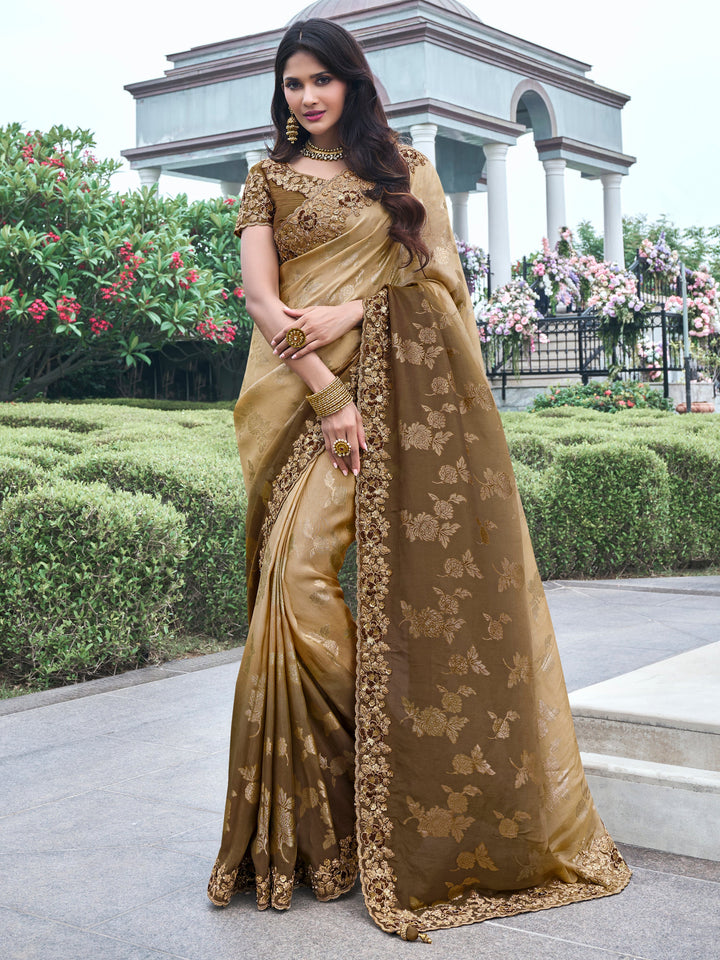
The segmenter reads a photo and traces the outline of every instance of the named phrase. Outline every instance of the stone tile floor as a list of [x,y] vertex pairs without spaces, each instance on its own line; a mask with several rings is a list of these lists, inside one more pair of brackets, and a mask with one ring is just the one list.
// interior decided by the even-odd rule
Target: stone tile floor
[[[229,724],[239,651],[229,652],[0,703],[0,957],[4,960],[276,960],[378,960],[416,952],[442,960],[715,960],[720,954],[720,864],[621,845],[635,876],[623,895],[432,934],[433,947],[404,943],[379,931],[368,918],[359,889],[335,903],[319,904],[304,890],[297,891],[289,913],[257,912],[250,899],[239,898],[222,911],[205,900],[205,886],[219,841],[225,785]],[[699,577],[636,581],[548,583],[547,590],[569,688],[573,690],[719,639],[720,578]]]

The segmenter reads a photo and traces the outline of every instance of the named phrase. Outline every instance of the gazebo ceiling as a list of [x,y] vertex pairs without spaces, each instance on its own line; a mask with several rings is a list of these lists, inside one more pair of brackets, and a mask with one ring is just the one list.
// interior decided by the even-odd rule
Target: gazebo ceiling
[[[404,0],[317,0],[304,8],[288,22],[288,26],[296,22],[313,18],[319,18],[330,19],[370,12],[376,9],[387,9],[404,2]],[[478,22],[482,22],[478,16],[463,4],[453,0],[425,0],[428,4]]]

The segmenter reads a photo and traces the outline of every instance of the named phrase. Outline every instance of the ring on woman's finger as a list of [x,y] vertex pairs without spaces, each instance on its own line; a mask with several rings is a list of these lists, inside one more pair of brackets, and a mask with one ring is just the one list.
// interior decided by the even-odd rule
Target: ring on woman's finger
[[333,442],[332,446],[333,450],[338,457],[345,457],[349,455],[351,451],[351,447],[345,439],[339,438]]
[[298,328],[290,328],[287,332],[285,338],[288,345],[294,349],[300,348],[304,346],[307,340],[306,335],[302,329]]

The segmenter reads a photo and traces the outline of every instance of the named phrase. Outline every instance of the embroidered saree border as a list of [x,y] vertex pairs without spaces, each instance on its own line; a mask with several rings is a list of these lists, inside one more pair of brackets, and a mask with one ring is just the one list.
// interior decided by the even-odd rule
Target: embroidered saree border
[[358,400],[369,446],[358,481],[356,501],[358,552],[358,631],[356,759],[356,807],[359,861],[363,893],[371,917],[384,931],[397,933],[404,939],[427,939],[421,931],[450,927],[607,896],[621,892],[631,875],[608,833],[597,834],[571,864],[580,879],[576,883],[554,878],[541,885],[507,892],[473,890],[456,899],[413,910],[403,908],[396,895],[396,876],[393,870],[393,822],[387,813],[393,775],[391,749],[388,740],[390,721],[385,708],[391,676],[386,635],[390,623],[384,607],[393,573],[387,563],[389,522],[385,512],[392,476],[386,462],[390,457],[385,448],[391,435],[387,419],[392,388],[390,376],[391,333],[387,290],[365,302]]
[[349,891],[354,886],[358,871],[355,836],[350,836],[339,840],[340,858],[326,859],[315,868],[302,862],[297,866],[293,878],[284,877],[274,866],[266,876],[257,876],[249,853],[237,868],[228,872],[219,857],[214,864],[208,886],[208,897],[214,905],[222,907],[227,905],[235,894],[255,890],[258,909],[265,910],[270,906],[279,910],[289,909],[294,888],[303,885],[309,886],[318,900],[325,901],[336,899]]

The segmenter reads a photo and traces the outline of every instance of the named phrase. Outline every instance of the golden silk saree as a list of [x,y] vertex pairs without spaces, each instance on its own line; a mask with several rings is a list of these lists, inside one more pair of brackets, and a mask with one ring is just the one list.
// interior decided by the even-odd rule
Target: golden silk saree
[[[484,371],[476,325],[436,171],[420,153],[401,147],[411,172],[411,188],[428,210],[424,237],[433,257],[423,272],[404,264],[404,251],[387,236],[387,212],[365,195],[369,185],[348,171],[325,181],[267,159],[250,171],[237,227],[271,223],[280,262],[280,298],[292,308],[364,299],[363,324],[321,350],[321,356],[356,396],[368,443],[358,479],[332,468],[302,381],[277,358],[256,328],[234,420],[248,496],[247,559],[250,627],[236,690],[223,838],[207,891],[214,904],[226,905],[234,893],[253,888],[259,907],[288,908],[295,884],[308,883],[319,899],[333,899],[353,887],[358,869],[369,914],[381,928],[413,940],[427,931],[614,894],[625,887],[631,875],[597,813],[583,773],[555,638],[499,416]],[[346,549],[357,538],[357,623],[350,615],[337,580]]]

